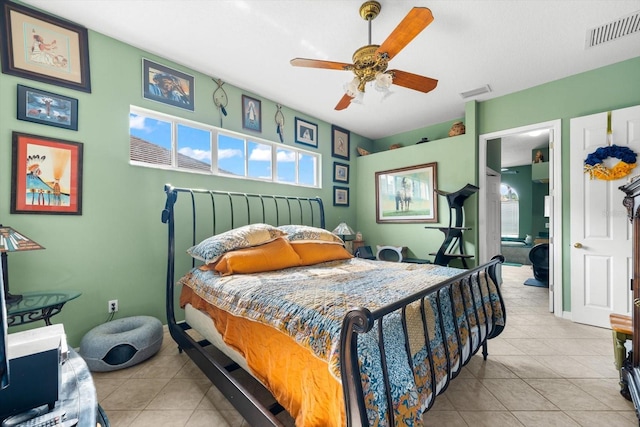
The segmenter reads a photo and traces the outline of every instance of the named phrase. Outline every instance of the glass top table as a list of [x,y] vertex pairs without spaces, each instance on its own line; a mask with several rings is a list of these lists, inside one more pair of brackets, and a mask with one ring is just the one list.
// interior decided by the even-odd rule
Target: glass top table
[[7,308],[8,326],[14,326],[37,321],[44,320],[46,325],[51,325],[50,318],[61,311],[65,303],[79,297],[82,292],[67,290],[57,290],[53,291],[49,291],[27,292],[23,293],[21,301],[7,304]]

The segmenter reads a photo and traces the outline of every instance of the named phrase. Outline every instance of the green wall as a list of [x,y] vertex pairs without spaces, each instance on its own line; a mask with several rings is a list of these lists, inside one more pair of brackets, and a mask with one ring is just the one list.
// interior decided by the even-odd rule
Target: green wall
[[[331,156],[331,125],[285,107],[285,144],[293,146],[294,124],[296,116],[318,124],[319,150],[322,154],[322,189],[316,189],[131,166],[129,162],[129,107],[133,105],[220,127],[220,117],[211,96],[217,86],[211,77],[91,31],[89,37],[92,93],[85,93],[0,73],[0,160],[0,223],[12,226],[44,246],[46,250],[11,254],[8,259],[13,293],[41,290],[72,289],[83,292],[81,297],[67,304],[62,312],[53,318],[54,323],[64,323],[70,344],[76,346],[86,331],[107,320],[107,300],[119,299],[118,318],[134,315],[151,315],[164,320],[164,291],[166,264],[166,228],[159,218],[164,204],[163,186],[166,182],[179,186],[292,195],[319,195],[325,200],[327,228],[333,229],[341,220],[357,227],[355,208],[333,207],[332,176],[333,160]],[[84,143],[83,182],[82,216],[10,214],[11,150],[12,131]],[[79,99],[79,127],[78,132],[16,120],[16,103],[17,83]],[[195,76],[195,111],[191,112],[142,98],[142,61],[144,57]],[[244,133],[241,123],[241,95],[246,94],[262,100],[262,133],[255,135],[278,142],[275,124],[276,102],[225,84],[229,99],[228,116],[224,118],[224,128]],[[356,145],[371,145],[371,140],[351,133],[351,165],[353,169]],[[352,170],[349,185],[352,207],[357,179]],[[26,327],[10,328],[17,331]]]
[[[415,157],[405,148],[377,154],[376,163],[367,170],[360,170],[361,165],[369,164],[369,160],[358,159],[358,188],[359,192],[358,201],[358,218],[363,234],[376,239],[368,243],[373,245],[388,241],[409,242],[423,254],[423,247],[435,245],[430,240],[436,236],[429,236],[429,242],[420,239],[420,247],[416,235],[417,228],[401,225],[375,225],[375,210],[370,211],[375,195],[371,193],[374,169],[382,170],[418,164],[424,160],[439,159],[446,163],[438,167],[438,185],[444,189],[448,187],[458,188],[460,183],[477,183],[478,135],[559,119],[562,124],[562,191],[563,195],[562,218],[564,226],[562,236],[563,248],[563,297],[564,311],[570,311],[570,247],[569,222],[571,214],[569,207],[570,182],[569,177],[569,154],[570,148],[569,131],[571,118],[640,104],[640,56],[632,59],[489,100],[476,103],[477,107],[470,112],[470,101],[466,105],[465,122],[468,134],[463,137],[459,146],[447,156],[443,155],[445,139],[435,144],[427,143],[420,151],[420,157]],[[428,136],[434,125],[401,134],[411,136],[408,140],[419,140],[419,135]],[[465,205],[465,211],[477,215],[477,196],[472,196]],[[403,141],[401,137],[390,137],[373,142],[377,146],[378,142],[386,147],[392,143]],[[465,164],[474,164],[472,168],[456,167],[454,172],[448,169],[454,165],[453,157]],[[440,124],[440,129],[446,128],[446,124]],[[455,176],[453,180],[447,181],[450,176]],[[477,240],[477,231],[472,231],[475,235]]]

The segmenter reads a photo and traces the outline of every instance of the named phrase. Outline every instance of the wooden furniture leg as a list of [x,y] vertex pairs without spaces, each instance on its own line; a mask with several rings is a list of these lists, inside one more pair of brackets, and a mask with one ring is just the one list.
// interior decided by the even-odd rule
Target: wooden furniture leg
[[610,321],[612,330],[614,354],[614,363],[616,368],[619,372],[620,376],[619,385],[620,383],[620,392],[626,399],[631,400],[628,387],[623,378],[621,369],[626,358],[627,354],[625,346],[625,342],[632,339],[632,330],[631,317],[629,316],[612,313],[610,316]]

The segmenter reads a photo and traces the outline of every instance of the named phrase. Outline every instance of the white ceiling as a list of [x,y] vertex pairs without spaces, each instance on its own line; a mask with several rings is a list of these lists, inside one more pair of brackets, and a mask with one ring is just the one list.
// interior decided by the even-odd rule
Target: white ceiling
[[335,111],[334,107],[343,94],[343,85],[353,77],[346,71],[292,67],[288,61],[296,57],[349,62],[355,49],[368,44],[368,24],[359,15],[360,0],[255,0],[233,1],[211,0],[23,0],[28,4],[216,78],[247,91],[372,139],[379,138],[463,117],[465,101],[459,93],[489,84],[493,92],[474,98],[481,101],[508,94],[571,75],[640,56],[640,32],[590,49],[584,48],[587,30],[640,10],[640,0],[381,0],[382,12],[372,23],[372,44],[381,44],[413,6],[429,7],[435,20],[390,62],[390,67],[438,79],[438,88],[426,94],[395,86],[393,95],[380,103],[381,94],[372,89],[365,92],[365,105],[352,105],[344,111]]

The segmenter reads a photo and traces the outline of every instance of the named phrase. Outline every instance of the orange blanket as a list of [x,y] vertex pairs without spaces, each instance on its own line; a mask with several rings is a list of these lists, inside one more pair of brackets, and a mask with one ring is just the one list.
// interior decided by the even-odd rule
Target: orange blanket
[[318,427],[345,426],[344,404],[341,383],[330,373],[327,363],[316,357],[310,350],[299,345],[290,337],[272,327],[240,317],[234,316],[208,303],[193,292],[191,288],[183,285],[180,300],[181,308],[189,303],[195,308],[207,312],[212,319],[216,328],[223,338],[226,344],[240,352],[246,360],[253,373],[265,386],[296,421],[296,426]]

